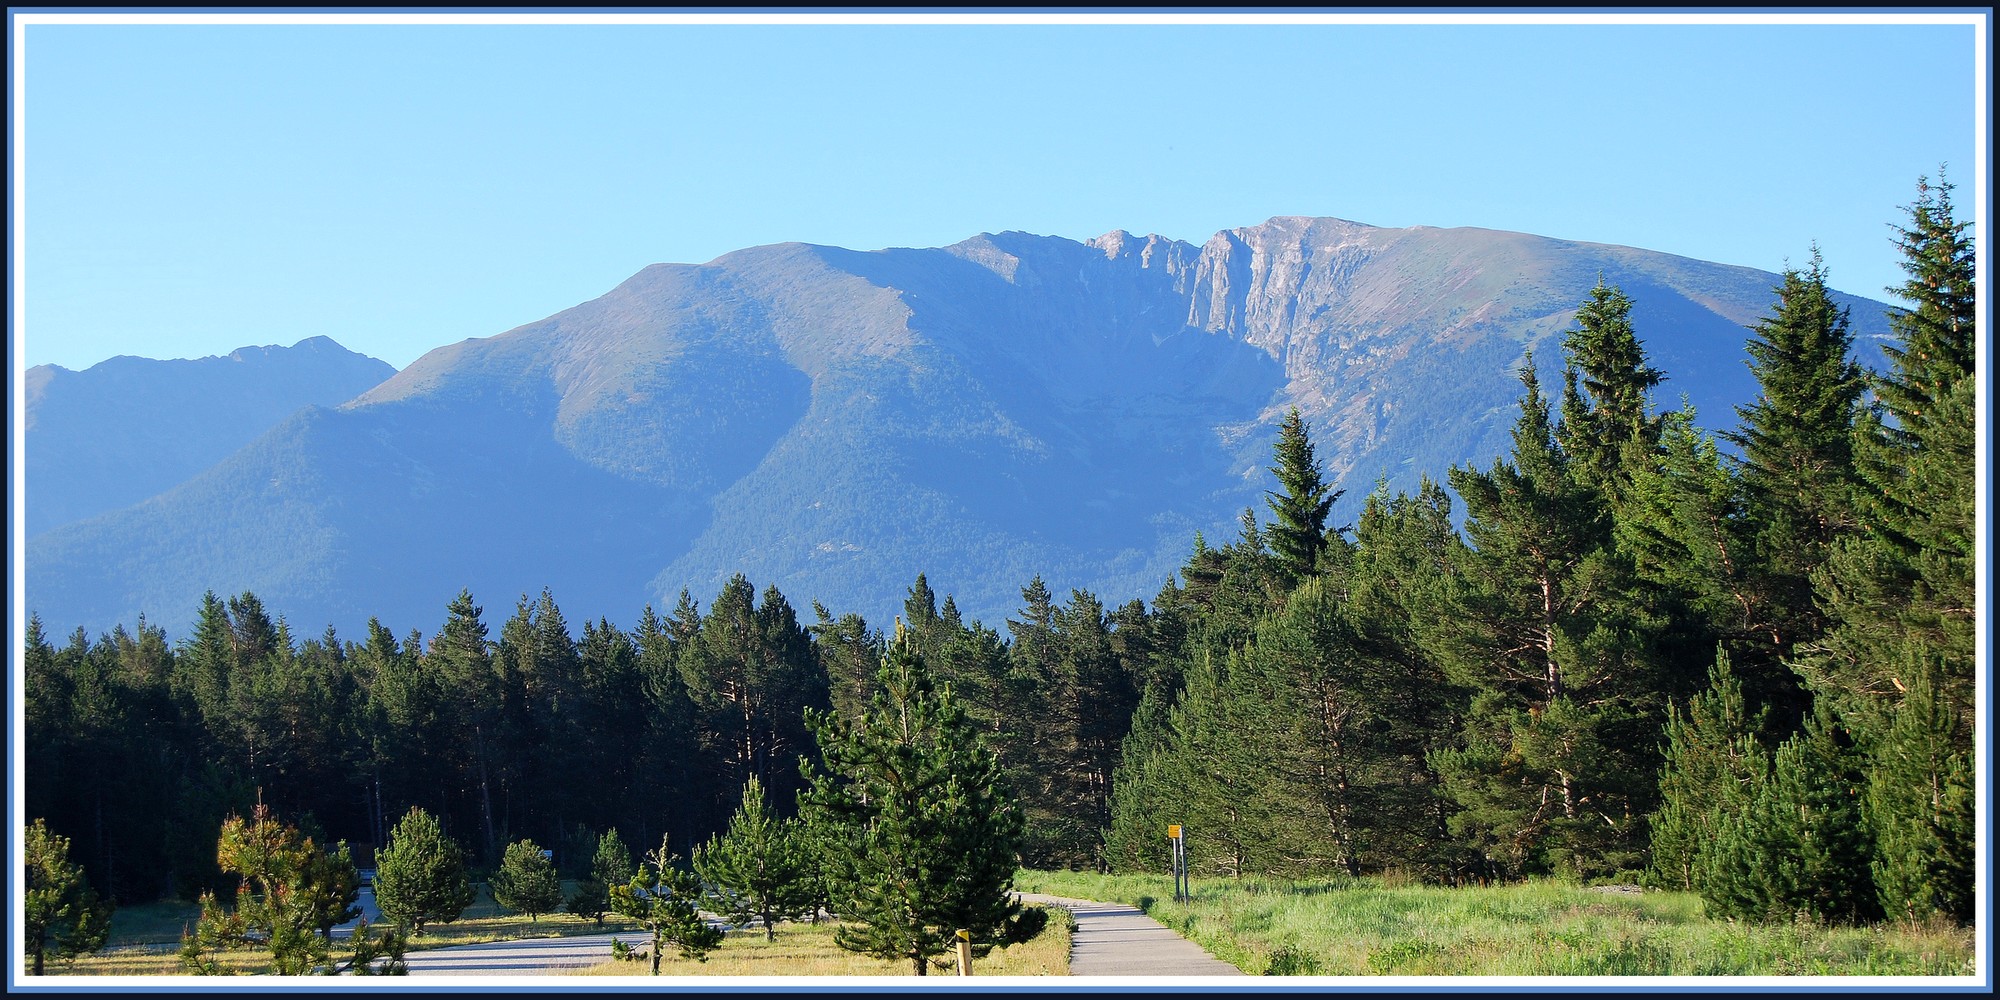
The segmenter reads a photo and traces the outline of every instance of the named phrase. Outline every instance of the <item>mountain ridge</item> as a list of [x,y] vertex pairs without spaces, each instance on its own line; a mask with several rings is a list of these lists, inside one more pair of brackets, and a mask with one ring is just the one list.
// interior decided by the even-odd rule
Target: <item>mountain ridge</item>
[[[1116,602],[1152,597],[1185,557],[1196,531],[1226,537],[1245,506],[1260,511],[1276,418],[1296,404],[1312,424],[1321,459],[1352,511],[1378,480],[1397,488],[1505,453],[1524,360],[1559,367],[1561,332],[1598,279],[1625,289],[1651,361],[1670,375],[1656,406],[1688,392],[1706,425],[1734,424],[1733,407],[1755,394],[1742,351],[1748,324],[1768,310],[1779,275],[1628,248],[1480,229],[1389,229],[1341,220],[1283,216],[1191,243],[1116,230],[1083,242],[1019,232],[977,235],[947,247],[858,251],[795,242],[741,249],[702,264],[650,264],[597,298],[504,332],[440,347],[353,398],[270,432],[280,438],[209,474],[204,486],[30,543],[30,605],[103,629],[144,609],[155,623],[186,618],[203,590],[252,591],[309,628],[329,620],[351,635],[364,611],[399,629],[432,627],[462,586],[492,609],[547,586],[578,617],[633,621],[642,606],[669,607],[682,586],[703,601],[738,571],[794,600],[883,619],[920,571],[971,617],[999,623],[1033,575]],[[117,550],[151,533],[199,547],[283,548],[283,528],[319,524],[336,540],[288,560],[209,561],[208,577],[167,580]],[[1886,330],[1882,304],[1844,295],[1861,336]],[[252,501],[205,528],[198,522],[234,490]],[[329,484],[319,498],[277,490],[288,474]]]

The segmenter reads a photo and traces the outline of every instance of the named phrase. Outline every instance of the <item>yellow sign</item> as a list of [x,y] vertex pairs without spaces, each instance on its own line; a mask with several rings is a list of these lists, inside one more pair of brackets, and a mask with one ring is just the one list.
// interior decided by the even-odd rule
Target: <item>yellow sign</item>
[[1177,824],[1168,825],[1167,831],[1170,839],[1180,839],[1182,827]]

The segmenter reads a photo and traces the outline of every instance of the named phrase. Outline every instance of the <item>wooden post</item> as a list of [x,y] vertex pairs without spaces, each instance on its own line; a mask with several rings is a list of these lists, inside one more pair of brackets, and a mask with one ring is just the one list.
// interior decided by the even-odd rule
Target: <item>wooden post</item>
[[971,975],[971,969],[972,957],[969,931],[961,929],[956,932],[957,944],[958,972],[962,977]]

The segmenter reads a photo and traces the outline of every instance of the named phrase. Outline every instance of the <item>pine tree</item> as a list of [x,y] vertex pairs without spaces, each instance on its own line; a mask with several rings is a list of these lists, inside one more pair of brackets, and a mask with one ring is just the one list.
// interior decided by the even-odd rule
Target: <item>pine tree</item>
[[836,620],[823,605],[813,602],[817,623],[811,629],[828,675],[830,699],[836,711],[847,717],[858,717],[872,695],[875,676],[880,664],[882,649],[880,633],[870,629],[861,615],[849,613]]
[[1343,612],[1353,630],[1357,661],[1368,664],[1373,686],[1367,705],[1379,724],[1369,745],[1385,761],[1400,760],[1401,780],[1377,785],[1370,807],[1375,846],[1374,863],[1444,881],[1458,874],[1466,859],[1453,842],[1445,820],[1448,802],[1438,794],[1438,777],[1425,760],[1428,749],[1445,741],[1455,713],[1463,708],[1469,693],[1449,682],[1441,661],[1431,652],[1427,638],[1438,631],[1464,546],[1451,521],[1451,499],[1441,485],[1425,476],[1415,497],[1400,493],[1391,499],[1381,487],[1367,499],[1357,525],[1355,558],[1347,578]]
[[1269,814],[1269,800],[1258,794],[1265,780],[1260,745],[1250,735],[1259,732],[1266,705],[1246,695],[1234,676],[1243,671],[1241,647],[1219,655],[1204,651],[1184,670],[1182,691],[1168,715],[1173,742],[1161,763],[1162,786],[1168,790],[1163,804],[1169,822],[1185,826],[1188,868],[1192,873],[1240,878],[1266,871],[1271,858],[1264,848],[1276,843],[1274,818]]
[[51,832],[39,818],[27,828],[22,848],[26,879],[21,939],[34,976],[43,976],[47,956],[65,960],[101,949],[108,939],[108,923],[111,907],[100,902],[81,865],[69,860],[70,840]]
[[797,821],[779,819],[766,810],[764,788],[753,776],[744,788],[742,802],[726,830],[695,850],[692,866],[709,887],[709,895],[719,910],[739,925],[755,918],[763,924],[768,940],[775,940],[775,923],[799,919],[811,912],[814,902],[809,881],[811,863]]
[[578,880],[575,890],[563,903],[564,910],[576,916],[602,924],[603,917],[610,912],[610,887],[628,884],[635,870],[629,852],[613,827],[597,839],[587,877]]
[[1378,707],[1387,704],[1395,677],[1358,654],[1358,642],[1326,578],[1312,578],[1295,590],[1282,610],[1259,626],[1255,642],[1245,648],[1236,680],[1245,715],[1262,706],[1245,738],[1261,748],[1265,780],[1258,793],[1268,799],[1270,814],[1288,818],[1273,826],[1291,875],[1306,875],[1338,870],[1359,877],[1365,859],[1372,862],[1381,786],[1406,780],[1382,739],[1384,728]]
[[1877,845],[1871,869],[1884,913],[1913,922],[1938,914],[1966,924],[1973,919],[1975,860],[1973,768],[1970,754],[1963,750],[1970,721],[1960,717],[1935,683],[1941,673],[1937,665],[1905,664],[1899,672],[1910,678],[1909,690],[1877,745],[1869,770],[1867,812]]
[[[198,972],[213,971],[203,955],[217,942],[260,942],[270,949],[276,974],[293,975],[332,970],[331,928],[361,915],[357,905],[359,879],[344,842],[333,852],[323,851],[296,827],[280,821],[261,801],[248,819],[232,815],[222,826],[217,844],[218,867],[241,877],[234,914],[223,913],[211,894],[204,897],[202,921],[210,925],[186,936],[182,952],[183,964]],[[365,931],[359,931],[357,941],[366,940]]]
[[562,891],[553,863],[533,841],[525,839],[508,844],[501,864],[489,879],[489,889],[496,903],[507,909],[530,915],[532,923],[537,921],[539,914],[554,911],[562,900]]
[[1799,918],[1842,923],[1866,922],[1881,915],[1869,863],[1874,847],[1861,809],[1866,782],[1862,758],[1836,715],[1821,704],[1804,731],[1782,745],[1756,777],[1742,810],[1720,817],[1715,832],[1695,861],[1702,874],[1697,889],[1712,915],[1772,922],[1789,922]]
[[638,922],[650,932],[651,975],[659,975],[665,949],[672,945],[680,956],[705,963],[708,953],[723,943],[723,930],[708,924],[698,909],[704,894],[698,877],[676,864],[677,859],[663,839],[659,847],[651,852],[628,883],[611,887],[613,910]]
[[1680,891],[1696,891],[1707,881],[1699,860],[1703,848],[1717,837],[1720,819],[1744,811],[1765,754],[1751,736],[1761,727],[1759,718],[1747,709],[1742,688],[1725,653],[1719,650],[1710,674],[1710,687],[1690,700],[1684,713],[1677,704],[1671,709],[1666,730],[1667,750],[1660,777],[1661,805],[1651,818],[1649,881],[1654,885]]
[[1276,519],[1267,533],[1268,541],[1289,581],[1299,581],[1318,573],[1320,555],[1330,544],[1326,520],[1340,494],[1326,484],[1303,418],[1296,406],[1289,409],[1281,424],[1274,448],[1275,464],[1269,469],[1277,478],[1281,489],[1266,492],[1266,501]]
[[1512,875],[1535,870],[1614,871],[1634,863],[1652,781],[1645,749],[1656,735],[1646,709],[1659,694],[1643,628],[1622,599],[1625,567],[1612,548],[1604,495],[1573,474],[1530,361],[1521,376],[1526,392],[1514,433],[1513,462],[1498,461],[1489,472],[1454,467],[1449,478],[1466,505],[1465,533],[1470,543],[1446,600],[1448,612],[1427,642],[1454,682],[1473,691],[1461,747],[1439,747],[1428,756],[1448,797],[1463,809],[1451,819],[1453,829],[1487,852],[1487,862]]
[[465,867],[463,848],[445,835],[435,819],[420,808],[413,807],[396,825],[387,843],[377,852],[374,891],[377,904],[386,918],[420,935],[429,923],[449,923],[459,918],[476,897]]
[[893,640],[880,678],[882,688],[862,720],[849,722],[822,710],[809,713],[824,755],[801,802],[815,820],[840,831],[824,861],[836,910],[848,921],[835,935],[842,948],[911,963],[914,974],[925,975],[929,960],[954,946],[957,931],[968,932],[976,956],[1007,940],[1021,925],[1023,909],[1010,895],[1022,834],[1022,816],[1004,782],[998,756],[988,749],[948,688],[936,688],[922,658],[900,634]]
[[426,659],[437,674],[439,689],[447,699],[443,707],[452,742],[444,746],[432,745],[427,751],[455,762],[463,771],[460,784],[473,790],[484,858],[490,863],[498,859],[499,850],[495,803],[501,779],[500,758],[505,747],[500,737],[507,717],[500,672],[494,668],[492,649],[481,608],[468,590],[463,590],[448,606],[448,618],[431,642]]
[[1145,686],[1120,753],[1119,762],[1112,775],[1111,818],[1105,834],[1104,862],[1111,873],[1168,872],[1169,847],[1165,828],[1182,817],[1177,814],[1175,789],[1166,777],[1173,736],[1167,713],[1175,692],[1157,678]]

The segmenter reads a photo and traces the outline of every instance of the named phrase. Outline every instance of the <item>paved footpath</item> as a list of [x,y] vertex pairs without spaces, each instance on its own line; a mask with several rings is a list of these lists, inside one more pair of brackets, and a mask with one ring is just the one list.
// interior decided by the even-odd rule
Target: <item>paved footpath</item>
[[1072,911],[1077,923],[1070,960],[1071,976],[1243,976],[1243,971],[1218,959],[1129,904],[1090,901],[1023,893],[1022,900],[1060,905]]
[[[1063,906],[1073,912],[1077,923],[1070,960],[1071,976],[1168,977],[1243,976],[1244,972],[1220,960],[1130,905],[1023,893],[1022,900]],[[595,965],[609,959],[611,934],[555,938],[529,939],[410,952],[406,959],[412,976],[442,975],[447,976],[488,975],[515,976],[556,975],[572,969]],[[623,932],[615,936],[638,946],[648,940],[645,932]]]

